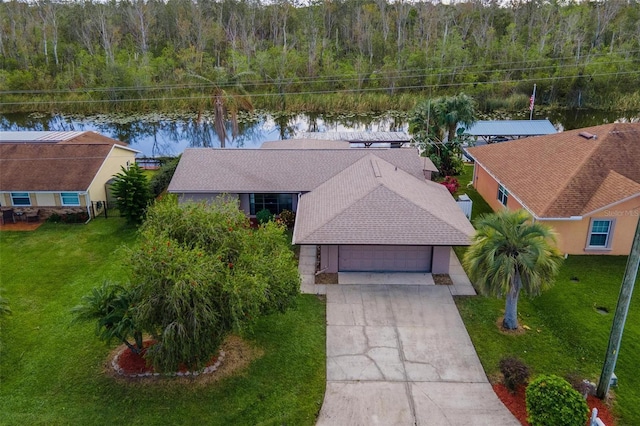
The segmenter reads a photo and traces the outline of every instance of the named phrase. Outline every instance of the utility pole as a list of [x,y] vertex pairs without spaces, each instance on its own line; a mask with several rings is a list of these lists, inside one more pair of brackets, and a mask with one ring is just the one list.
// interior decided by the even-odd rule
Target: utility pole
[[612,375],[614,371],[627,314],[640,263],[640,221],[639,219],[632,245],[621,287],[612,327],[603,369],[600,377],[596,393],[596,396],[601,399],[605,398],[608,392]]

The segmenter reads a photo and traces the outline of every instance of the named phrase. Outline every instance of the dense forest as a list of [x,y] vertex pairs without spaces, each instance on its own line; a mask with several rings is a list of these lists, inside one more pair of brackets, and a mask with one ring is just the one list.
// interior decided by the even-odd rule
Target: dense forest
[[231,96],[242,93],[257,107],[287,110],[359,110],[410,109],[422,97],[463,92],[473,95],[482,110],[526,108],[534,82],[538,89],[537,103],[566,108],[581,107],[640,110],[640,3],[634,0],[574,1],[475,0],[445,4],[424,1],[386,0],[227,0],[15,1],[0,2],[0,109],[4,111],[76,111],[200,109],[213,107],[215,93]]

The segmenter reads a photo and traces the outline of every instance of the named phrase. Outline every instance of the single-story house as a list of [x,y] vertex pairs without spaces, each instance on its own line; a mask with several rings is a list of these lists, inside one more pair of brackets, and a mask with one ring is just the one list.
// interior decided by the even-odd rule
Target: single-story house
[[494,210],[506,207],[512,209],[524,208],[537,220],[551,225],[557,231],[560,250],[567,254],[595,254],[628,255],[640,214],[640,123],[614,123],[514,141],[507,143],[468,148],[468,153],[475,161],[473,185]]
[[375,149],[227,149],[193,148],[184,151],[168,190],[182,200],[209,201],[221,196],[237,198],[240,208],[250,217],[265,208],[278,215],[284,208],[297,213],[293,236],[293,244],[320,246],[320,270],[327,272],[350,271],[399,271],[448,273],[451,246],[468,245],[474,229],[446,188],[427,179],[436,169],[429,160],[419,156],[415,148]]
[[86,212],[91,218],[98,205],[102,208],[107,199],[107,183],[114,175],[135,162],[135,156],[139,151],[130,148],[121,142],[90,131],[55,132],[51,131],[22,131],[18,132],[0,132],[0,205],[4,208],[12,208],[17,212],[39,211],[45,217],[53,213]]

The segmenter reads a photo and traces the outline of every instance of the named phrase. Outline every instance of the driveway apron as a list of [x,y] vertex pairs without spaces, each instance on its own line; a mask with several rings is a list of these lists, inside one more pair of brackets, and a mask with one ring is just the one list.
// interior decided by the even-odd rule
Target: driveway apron
[[327,387],[317,425],[520,425],[495,395],[488,381],[447,286],[378,285],[327,285]]

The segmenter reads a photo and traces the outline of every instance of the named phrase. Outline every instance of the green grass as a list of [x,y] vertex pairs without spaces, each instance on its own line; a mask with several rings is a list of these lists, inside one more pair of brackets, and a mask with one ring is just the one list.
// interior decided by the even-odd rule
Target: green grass
[[473,164],[465,164],[462,173],[456,177],[461,186],[455,194],[456,198],[459,195],[464,194],[468,195],[473,202],[472,213],[472,221],[483,214],[494,212],[489,205],[471,184],[473,177],[473,172],[474,168]]
[[[514,355],[524,360],[532,369],[534,374],[551,373],[563,376],[575,372],[597,383],[603,363],[619,291],[626,263],[626,257],[598,256],[570,256],[563,265],[553,288],[532,300],[521,298],[519,304],[520,323],[532,328],[523,335],[504,335],[499,332],[496,323],[504,308],[504,301],[492,298],[458,298],[456,302],[487,374],[491,376],[498,373],[498,362],[503,356]],[[621,420],[620,425],[640,425],[640,377],[637,373],[640,349],[640,296],[636,290],[628,315],[616,369],[619,385],[614,391],[616,396],[614,408]],[[596,307],[606,307],[610,313],[604,316],[596,311]],[[576,276],[579,281],[571,281]]]
[[97,219],[86,225],[45,224],[33,232],[3,232],[0,236],[0,286],[14,313],[3,320],[2,335],[3,347],[0,358],[0,425],[39,424],[133,424],[205,424],[209,425],[248,424],[313,424],[322,402],[325,382],[325,348],[324,303],[313,295],[300,295],[296,309],[261,319],[244,337],[264,351],[264,355],[239,374],[206,386],[187,387],[171,384],[158,386],[124,383],[111,379],[102,373],[109,352],[117,345],[106,346],[95,337],[93,324],[72,325],[70,311],[90,289],[106,279],[126,281],[126,272],[121,266],[122,246],[135,242],[135,229],[125,225],[123,219],[113,216],[108,219]]

